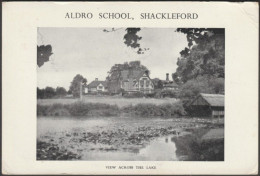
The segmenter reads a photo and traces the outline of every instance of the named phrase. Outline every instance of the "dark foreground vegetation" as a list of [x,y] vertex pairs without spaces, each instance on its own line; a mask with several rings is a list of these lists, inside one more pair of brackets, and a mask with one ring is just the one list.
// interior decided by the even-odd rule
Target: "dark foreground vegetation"
[[64,104],[58,103],[60,104],[41,105],[37,104],[37,116],[90,116],[88,117],[97,116],[114,116],[125,115],[138,116],[149,117],[153,116],[168,117],[178,117],[186,115],[186,113],[181,103],[182,102],[171,103],[158,105],[152,104],[144,104],[130,105],[120,108],[116,105],[112,105],[99,103],[91,103],[77,102],[70,104]]
[[37,140],[37,160],[67,160],[80,159],[80,157],[79,155],[66,150],[67,149],[61,149],[57,144],[49,143]]
[[190,129],[191,134],[190,135],[182,136],[178,138],[173,139],[175,143],[177,149],[176,154],[181,157],[183,157],[183,160],[190,161],[224,161],[224,138],[220,138],[214,139],[215,138],[207,139],[203,139],[203,135],[209,131],[209,128],[203,128],[198,130]]

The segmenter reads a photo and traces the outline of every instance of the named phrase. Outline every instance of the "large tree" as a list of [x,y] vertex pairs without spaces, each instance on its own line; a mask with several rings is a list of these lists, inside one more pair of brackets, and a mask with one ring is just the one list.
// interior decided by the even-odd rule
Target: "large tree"
[[175,31],[186,34],[188,43],[188,46],[180,52],[180,58],[178,58],[176,72],[172,76],[174,80],[182,85],[180,90],[180,97],[186,99],[191,99],[200,93],[211,93],[224,94],[225,62],[225,33],[224,29],[212,28],[179,28]]
[[123,64],[116,64],[113,66],[111,68],[106,79],[108,81],[114,80],[118,80],[120,77],[121,71],[126,70],[134,70],[147,71],[147,72],[149,76],[150,72],[143,64],[142,66],[140,61],[131,61],[130,63],[126,62]]
[[[222,28],[177,28],[175,32],[180,32],[186,35],[188,46],[183,49],[180,53],[180,56],[177,63],[178,67],[176,71],[172,76],[174,80],[178,83],[184,83],[199,76],[205,75],[220,78],[224,78],[225,52],[225,30]],[[126,45],[135,49],[137,48],[137,54],[143,54],[146,49],[142,49],[139,42],[143,38],[137,34],[142,28],[126,28],[126,33],[123,38]],[[115,29],[111,31],[116,31]]]
[[45,90],[45,98],[52,98],[56,95],[55,90],[54,88],[50,87],[46,87]]
[[225,52],[225,36],[224,29],[206,28],[178,28],[176,32],[181,32],[187,35],[188,47],[184,48],[180,53],[180,58],[178,58],[177,64],[178,66],[176,72],[172,75],[174,80],[177,82],[184,83],[190,80],[195,79],[199,76],[205,76],[209,78],[213,77],[218,78],[224,78]]
[[106,79],[107,83],[108,83],[108,87],[110,92],[118,92],[119,90],[120,84],[119,86],[121,75],[121,71],[126,70],[133,70],[131,71],[137,70],[146,72],[149,76],[150,72],[145,65],[143,65],[142,66],[140,61],[131,61],[130,63],[126,62],[123,64],[116,64],[113,66],[111,68]]
[[60,97],[64,97],[67,93],[66,89],[62,87],[57,87],[56,90],[56,95]]
[[[191,98],[202,92],[205,93],[224,93],[225,64],[225,29],[221,28],[177,28],[175,32],[180,32],[186,35],[187,40],[188,44],[180,53],[180,57],[178,59],[176,72],[172,76],[176,83],[182,85],[180,95],[182,97],[187,97]],[[140,46],[139,41],[143,38],[137,35],[141,28],[127,28],[125,37],[124,35],[125,44],[130,47],[135,48],[139,48],[138,50],[143,51],[137,54],[142,54],[144,50]]]
[[80,95],[80,86],[83,86],[87,84],[87,79],[82,76],[83,75],[77,74],[73,79],[70,86],[69,91],[71,91],[74,97],[79,97]]

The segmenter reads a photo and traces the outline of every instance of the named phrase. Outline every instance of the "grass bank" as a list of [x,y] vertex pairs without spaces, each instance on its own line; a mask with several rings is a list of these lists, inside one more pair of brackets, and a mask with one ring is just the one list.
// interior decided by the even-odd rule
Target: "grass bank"
[[[125,106],[134,105],[141,104],[139,103],[160,105],[162,104],[173,103],[179,101],[173,98],[163,98],[159,99],[153,98],[126,98],[118,96],[95,96],[87,95],[89,96],[84,96],[81,101],[81,102],[86,103],[103,103],[111,105],[116,105],[121,108]],[[60,104],[70,104],[75,103],[79,101],[79,99],[69,98],[66,99],[37,99],[37,104],[43,105]]]
[[179,102],[175,102],[177,103],[170,103],[158,105],[152,104],[138,104],[134,106],[131,105],[129,106],[124,107],[120,110],[122,111],[133,116],[152,116],[171,117],[177,117],[184,116],[186,113],[181,103]]
[[37,116],[84,116],[88,117],[99,116],[107,117],[112,116],[127,115],[132,116],[151,117],[155,116],[166,117],[179,117],[185,115],[186,113],[181,103],[181,102],[170,103],[160,104],[159,105],[146,103],[142,103],[134,105],[129,105],[122,107],[115,105],[97,103],[75,102],[76,103],[66,104],[59,103],[51,104],[47,105],[37,104]]
[[118,106],[114,105],[105,104],[99,103],[90,103],[74,102],[76,103],[68,104],[64,104],[58,103],[47,105],[37,105],[37,115],[40,116],[115,116],[119,115],[119,110]]

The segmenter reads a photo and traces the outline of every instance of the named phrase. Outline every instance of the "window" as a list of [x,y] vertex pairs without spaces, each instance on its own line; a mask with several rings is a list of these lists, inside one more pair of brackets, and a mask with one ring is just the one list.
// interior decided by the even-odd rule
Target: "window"
[[150,87],[149,86],[150,83],[148,79],[146,82],[146,87]]
[[98,89],[103,89],[103,86],[98,86]]
[[144,87],[144,81],[142,79],[140,82],[140,86],[143,87]]

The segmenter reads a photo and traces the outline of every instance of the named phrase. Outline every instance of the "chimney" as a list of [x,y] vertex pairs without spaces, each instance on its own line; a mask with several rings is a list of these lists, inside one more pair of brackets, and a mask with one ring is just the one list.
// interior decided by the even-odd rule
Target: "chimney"
[[166,73],[166,81],[169,81],[169,73]]
[[98,78],[95,78],[95,81],[98,81]]

